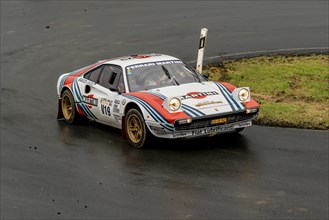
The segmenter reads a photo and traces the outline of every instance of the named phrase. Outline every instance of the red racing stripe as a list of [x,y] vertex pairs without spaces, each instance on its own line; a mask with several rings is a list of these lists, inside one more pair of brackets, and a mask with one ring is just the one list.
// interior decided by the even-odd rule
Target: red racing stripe
[[72,83],[74,79],[75,78],[85,73],[93,68],[101,65],[105,63],[111,59],[109,59],[98,63],[96,63],[72,75],[68,76],[64,83],[64,85],[67,85]]

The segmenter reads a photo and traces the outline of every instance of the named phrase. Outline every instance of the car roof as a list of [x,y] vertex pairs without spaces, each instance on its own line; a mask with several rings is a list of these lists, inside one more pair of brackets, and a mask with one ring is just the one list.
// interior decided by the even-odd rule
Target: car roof
[[104,64],[113,64],[122,66],[124,68],[128,66],[138,64],[152,62],[164,61],[173,60],[181,60],[177,58],[172,56],[163,54],[152,53],[150,54],[143,54],[133,55],[121,57],[113,58],[106,61],[107,60],[102,60],[97,62],[104,62]]

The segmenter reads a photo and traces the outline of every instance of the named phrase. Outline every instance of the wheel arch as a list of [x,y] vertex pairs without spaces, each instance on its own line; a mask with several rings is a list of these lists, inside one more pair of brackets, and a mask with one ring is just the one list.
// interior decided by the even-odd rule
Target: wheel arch
[[58,101],[58,110],[57,119],[63,119],[64,117],[62,109],[62,105],[61,101],[63,94],[66,90],[68,90],[72,93],[73,97],[74,97],[74,96],[71,90],[68,86],[64,86],[60,92],[59,94]]
[[121,135],[123,139],[124,139],[128,138],[126,136],[126,131],[125,120],[127,112],[132,109],[134,109],[138,110],[142,115],[144,119],[144,115],[142,111],[140,106],[136,103],[132,101],[128,103],[127,103],[123,112],[124,113],[122,117],[121,124]]
[[64,86],[60,92],[60,97],[58,98],[62,98],[64,91],[69,90],[72,94],[73,96],[73,92],[72,91],[68,86]]
[[124,115],[126,115],[129,110],[133,108],[134,108],[142,113],[140,106],[136,103],[134,102],[129,102],[126,106],[124,110]]

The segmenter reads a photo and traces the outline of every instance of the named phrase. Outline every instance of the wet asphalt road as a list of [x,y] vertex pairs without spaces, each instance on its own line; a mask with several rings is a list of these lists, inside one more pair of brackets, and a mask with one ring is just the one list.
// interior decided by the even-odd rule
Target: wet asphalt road
[[129,54],[155,52],[171,54],[187,61],[196,59],[199,33],[202,27],[207,27],[209,31],[205,57],[228,53],[287,48],[328,47],[328,1],[221,1],[137,2],[121,1],[105,2],[71,1],[64,3],[49,1],[1,1],[1,219],[152,219],[156,218],[173,219],[270,219],[328,219],[328,132],[254,126],[246,130],[240,135],[226,135],[190,141],[164,141],[165,147],[156,142],[151,149],[139,150],[134,149],[121,139],[120,131],[93,123],[83,126],[70,126],[56,119],[57,103],[56,82],[59,75],[101,59]]

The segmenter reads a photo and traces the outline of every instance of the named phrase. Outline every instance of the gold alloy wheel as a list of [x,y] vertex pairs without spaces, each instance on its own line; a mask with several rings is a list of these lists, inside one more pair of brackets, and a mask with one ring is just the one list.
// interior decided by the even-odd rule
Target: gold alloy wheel
[[65,94],[62,99],[62,110],[64,117],[66,120],[70,120],[72,116],[73,112],[72,111],[72,103],[70,99],[69,95]]
[[137,115],[133,114],[128,117],[127,129],[130,140],[135,143],[139,143],[141,140],[143,136],[142,122],[141,121]]

